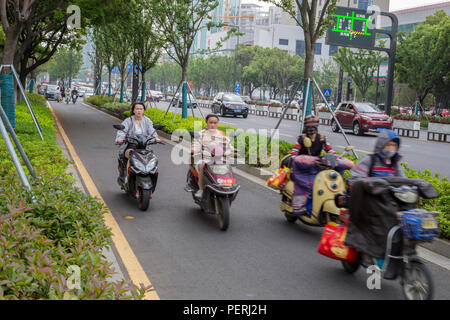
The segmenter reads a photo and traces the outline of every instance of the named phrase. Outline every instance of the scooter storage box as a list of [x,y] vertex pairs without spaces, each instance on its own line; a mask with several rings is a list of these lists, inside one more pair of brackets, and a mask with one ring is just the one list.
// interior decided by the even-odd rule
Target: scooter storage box
[[431,240],[438,235],[439,231],[439,224],[428,211],[421,209],[415,209],[413,210],[408,210],[401,213],[401,225],[402,231],[405,237],[411,240],[422,241],[427,241]]
[[350,262],[357,262],[358,258],[357,251],[353,248],[345,245],[345,239],[347,231],[347,227],[342,226],[338,226],[332,223],[333,224],[327,224],[324,228],[322,236],[319,244],[318,251],[321,254],[334,259]]

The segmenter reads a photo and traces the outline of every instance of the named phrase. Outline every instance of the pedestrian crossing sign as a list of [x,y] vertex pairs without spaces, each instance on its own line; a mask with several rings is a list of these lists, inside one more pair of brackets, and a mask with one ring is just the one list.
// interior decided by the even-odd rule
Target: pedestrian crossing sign
[[323,91],[323,93],[324,97],[328,98],[331,97],[331,89],[329,88],[325,88]]

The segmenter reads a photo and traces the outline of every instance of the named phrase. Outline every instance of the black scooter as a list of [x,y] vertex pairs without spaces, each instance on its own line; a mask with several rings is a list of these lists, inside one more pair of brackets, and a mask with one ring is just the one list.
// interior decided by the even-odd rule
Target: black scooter
[[[127,160],[123,154],[119,154],[118,164],[119,176],[117,180],[120,187],[130,196],[138,200],[138,206],[142,211],[146,211],[156,187],[158,176],[158,159],[154,153],[150,148],[150,145],[159,143],[160,144],[165,144],[161,142],[156,142],[156,138],[150,138],[144,135],[130,136],[127,135],[125,139],[129,145],[134,145],[137,149],[130,151],[130,164],[128,172],[126,174],[120,174],[125,172],[127,165]],[[122,125],[113,125],[114,128],[118,130],[122,130],[126,127]],[[163,125],[154,125],[155,130],[159,130],[163,128]]]
[[78,96],[77,94],[73,94],[72,97],[72,101],[75,105],[76,103]]

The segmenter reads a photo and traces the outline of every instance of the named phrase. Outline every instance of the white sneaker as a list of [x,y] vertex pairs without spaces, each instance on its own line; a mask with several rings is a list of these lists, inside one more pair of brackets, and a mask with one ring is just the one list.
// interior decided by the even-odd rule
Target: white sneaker
[[203,192],[204,191],[200,189],[194,194],[196,198],[202,198]]

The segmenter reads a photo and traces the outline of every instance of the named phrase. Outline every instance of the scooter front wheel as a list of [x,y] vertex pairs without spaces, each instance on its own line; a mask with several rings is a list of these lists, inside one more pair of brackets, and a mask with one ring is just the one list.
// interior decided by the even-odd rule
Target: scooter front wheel
[[404,268],[402,283],[402,290],[404,295],[407,300],[431,300],[433,297],[433,293],[434,289],[433,285],[432,278],[429,271],[423,262],[417,257],[413,257]]
[[290,223],[295,223],[297,221],[298,217],[298,216],[292,214],[286,211],[284,213],[286,220]]
[[226,231],[228,229],[230,216],[230,200],[227,198],[222,198],[217,202],[219,202],[218,215],[219,227],[222,231]]
[[145,189],[139,188],[138,193],[138,206],[140,210],[145,211],[147,210],[149,205],[150,199],[150,194],[151,190],[149,189]]

